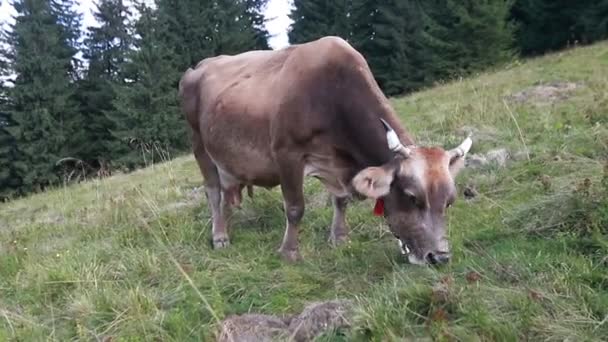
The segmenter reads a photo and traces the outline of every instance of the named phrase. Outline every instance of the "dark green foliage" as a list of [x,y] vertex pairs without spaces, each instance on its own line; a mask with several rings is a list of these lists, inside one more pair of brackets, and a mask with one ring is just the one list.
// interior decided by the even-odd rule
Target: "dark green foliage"
[[116,95],[112,105],[117,109],[109,115],[114,127],[111,132],[116,141],[114,150],[122,152],[116,162],[130,168],[147,163],[161,160],[185,150],[187,146],[186,126],[177,101],[177,88],[173,85],[174,80],[180,76],[169,62],[176,57],[159,39],[159,28],[154,10],[139,4],[140,17],[135,26],[135,33],[139,39],[135,42],[135,49],[129,53],[129,62],[125,65],[124,77],[129,81],[113,89]]
[[115,84],[112,105],[115,111],[106,111],[106,115],[112,122],[111,134],[114,141],[111,151],[119,153],[112,161],[129,168],[166,158],[187,150],[189,142],[185,123],[177,101],[177,84],[183,72],[189,67],[196,65],[201,59],[221,54],[234,54],[248,50],[267,48],[266,37],[261,10],[267,0],[226,1],[171,1],[159,0],[157,12],[141,4],[136,7],[141,16],[136,25],[135,34],[138,38],[121,75],[127,82]]
[[304,43],[327,35],[339,36],[349,41],[355,31],[357,19],[356,14],[358,9],[360,9],[362,1],[358,0],[340,0],[334,1],[312,0],[294,0],[295,9],[290,16],[294,22],[292,29],[289,33],[289,39],[292,44]]
[[220,54],[232,54],[252,49],[263,49],[268,47],[264,38],[268,33],[260,27],[262,20],[259,11],[268,0],[221,0],[217,1],[205,0],[157,0],[158,13],[157,17],[159,28],[159,35],[161,40],[175,55],[173,66],[182,73],[189,67],[194,66],[202,59]]
[[514,28],[507,21],[512,2],[501,0],[467,0],[463,1],[447,0],[434,0],[426,2],[421,2],[421,13],[424,37],[422,41],[426,65],[425,70],[435,79],[443,79],[467,74],[471,72],[478,71],[509,60],[513,55],[512,49]]
[[[253,49],[267,49],[267,33],[262,12],[268,0],[157,0],[155,10],[138,3],[134,6],[142,14],[134,28],[131,20],[132,8],[122,0],[101,0],[96,2],[95,17],[98,25],[88,28],[84,40],[80,31],[81,16],[75,12],[75,0],[18,0],[13,3],[18,14],[16,24],[4,31],[0,67],[2,79],[9,78],[9,87],[0,82],[0,199],[15,192],[24,193],[43,188],[72,178],[76,165],[80,174],[108,167],[134,167],[146,162],[159,160],[159,152],[163,158],[189,150],[188,138],[177,100],[177,86],[181,73],[204,58],[222,54],[234,54]],[[83,60],[74,57],[82,53]]]
[[413,90],[422,86],[427,82],[425,74],[425,50],[422,31],[421,10],[416,2],[410,1],[389,0],[378,5],[368,16],[369,28],[371,35],[368,39],[363,41],[360,49],[366,57],[380,86],[387,95],[397,94]]
[[571,45],[582,43],[588,43],[608,37],[608,1],[602,0],[582,0],[578,1],[558,0],[517,0],[512,11],[512,16],[519,26],[517,34],[518,44],[523,55],[533,55],[555,50]]
[[608,36],[608,0],[597,0],[594,5],[590,6],[587,10],[583,16],[582,21],[585,28],[585,31],[590,41],[595,41],[607,38]]
[[34,0],[30,1],[15,1],[13,4],[17,13],[16,22],[4,36],[8,49],[4,57],[9,61],[8,67],[16,76],[11,80],[14,86],[6,90],[6,114],[8,126],[4,127],[16,145],[15,158],[12,162],[12,172],[16,175],[11,183],[21,182],[21,191],[29,191],[41,189],[60,180],[56,165],[62,158],[72,156],[82,144],[80,129],[81,123],[77,105],[73,98],[74,58],[76,51],[74,38],[77,34],[79,17],[64,8],[70,2],[64,1],[55,1]]
[[512,56],[513,28],[507,21],[512,2],[501,0],[466,1],[444,0],[419,1],[415,0],[363,1],[354,0],[331,2],[315,0],[297,0],[292,18],[295,22],[290,33],[292,43],[306,42],[328,35],[335,35],[346,39],[365,56],[379,84],[387,95],[393,95],[414,90],[438,80],[458,75],[464,75],[506,61]]
[[100,26],[89,27],[85,42],[84,56],[88,62],[85,78],[79,82],[79,98],[85,123],[84,127],[88,141],[93,142],[86,145],[80,155],[88,164],[99,167],[119,156],[119,151],[113,146],[116,142],[110,131],[113,127],[112,122],[107,116],[113,115],[115,110],[112,101],[116,96],[115,87],[123,83],[122,69],[125,63],[126,57],[130,50],[132,41],[128,17],[131,13],[122,0],[101,0],[98,4],[94,15]]
[[[20,178],[15,167],[14,163],[17,157],[16,142],[14,138],[9,131],[15,124],[8,112],[7,90],[5,86],[0,83],[0,201],[8,197],[20,187]],[[4,77],[7,70],[6,62],[0,59],[0,77]]]
[[263,12],[263,10],[269,0],[244,0],[245,8],[244,17],[249,25],[244,27],[244,32],[252,32],[254,39],[249,44],[253,45],[253,49],[269,49],[268,40],[269,34],[265,27],[265,18]]

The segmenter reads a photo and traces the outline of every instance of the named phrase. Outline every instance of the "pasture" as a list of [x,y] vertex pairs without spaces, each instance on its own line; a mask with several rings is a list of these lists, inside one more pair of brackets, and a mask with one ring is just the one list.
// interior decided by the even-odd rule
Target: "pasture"
[[[463,171],[458,177],[459,197],[449,214],[449,233],[455,258],[449,265],[438,268],[411,266],[400,256],[398,245],[381,220],[372,215],[372,201],[357,202],[348,208],[348,221],[351,228],[351,243],[334,249],[327,242],[332,213],[325,191],[317,180],[307,179],[305,212],[300,238],[303,262],[287,265],[276,255],[284,230],[281,191],[256,188],[253,200],[246,197],[242,209],[233,212],[230,248],[213,251],[210,242],[210,215],[200,188],[203,181],[192,156],[183,156],[134,172],[60,188],[0,205],[0,340],[44,340],[163,341],[214,340],[219,321],[230,315],[250,312],[285,315],[301,310],[308,302],[340,298],[351,299],[356,304],[351,328],[327,333],[321,340],[399,341],[425,337],[443,341],[500,340],[550,340],[591,341],[608,338],[608,75],[608,43],[602,43],[530,60],[392,100],[401,120],[420,145],[435,144],[450,148],[459,143],[466,132],[472,131],[474,143],[470,154],[486,160]],[[496,149],[507,149],[508,160],[487,161]]]

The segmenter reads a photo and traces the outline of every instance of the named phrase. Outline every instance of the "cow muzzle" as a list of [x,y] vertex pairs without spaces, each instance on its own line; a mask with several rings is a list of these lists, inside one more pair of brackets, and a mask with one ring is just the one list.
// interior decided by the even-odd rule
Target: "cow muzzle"
[[408,260],[411,264],[420,265],[441,265],[449,263],[451,259],[451,254],[449,251],[443,250],[432,251],[424,253],[424,257],[420,257],[414,253],[412,248],[403,240],[395,235],[395,237],[398,241],[400,249],[402,255],[407,256]]

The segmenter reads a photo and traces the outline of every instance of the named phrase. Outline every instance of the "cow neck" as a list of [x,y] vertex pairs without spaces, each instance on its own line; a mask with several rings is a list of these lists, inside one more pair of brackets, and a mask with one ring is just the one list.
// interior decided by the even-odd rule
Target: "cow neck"
[[[377,124],[367,126],[368,132],[364,135],[364,139],[360,139],[357,144],[359,148],[359,157],[357,161],[359,165],[359,171],[364,168],[372,166],[378,166],[386,164],[395,158],[395,153],[389,149],[386,135],[386,131],[382,125],[378,116],[372,122],[377,121]],[[403,144],[411,145],[412,141],[400,126],[400,123],[395,120],[392,120],[388,123],[394,128]]]

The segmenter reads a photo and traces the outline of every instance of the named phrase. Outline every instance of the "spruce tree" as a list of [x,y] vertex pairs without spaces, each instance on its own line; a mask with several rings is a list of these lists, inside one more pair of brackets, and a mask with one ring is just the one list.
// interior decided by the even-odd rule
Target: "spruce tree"
[[[292,44],[305,43],[319,38],[325,36],[338,36],[346,40],[350,41],[355,33],[355,28],[357,24],[357,19],[364,19],[362,16],[358,16],[362,1],[356,0],[338,0],[334,1],[312,0],[294,0],[295,10],[289,15],[294,22],[289,33],[289,39]],[[372,4],[376,1],[370,1]]]
[[450,71],[448,75],[464,75],[474,71],[482,70],[490,66],[507,61],[513,56],[514,28],[508,21],[513,1],[506,0],[445,0],[445,10],[436,16],[436,20],[445,24],[447,35],[441,37],[446,44],[447,49],[437,52],[450,59],[448,65]]
[[[174,53],[175,59],[173,64],[176,69],[182,72],[195,65],[204,58],[223,54],[233,54],[254,49],[267,49],[266,39],[268,34],[262,26],[263,20],[261,12],[268,0],[157,0],[158,24],[161,29],[159,35],[166,46]],[[177,87],[178,80],[174,80]]]
[[581,16],[581,21],[585,29],[586,36],[590,42],[608,38],[608,0],[598,0],[595,4],[587,8],[583,16]]
[[59,13],[64,1],[32,0],[19,0],[12,3],[17,13],[14,23],[4,34],[4,43],[9,47],[4,57],[9,63],[10,72],[16,76],[10,80],[14,86],[6,90],[6,115],[9,127],[4,126],[14,141],[17,148],[13,165],[15,174],[21,183],[23,191],[39,190],[60,180],[56,165],[61,158],[73,156],[78,145],[74,139],[79,136],[80,124],[78,108],[73,98],[73,90],[74,64],[76,51],[73,47],[69,32],[74,30],[79,19],[74,13],[68,11]]
[[189,146],[186,131],[186,124],[177,102],[177,90],[173,81],[181,76],[170,63],[175,57],[173,52],[165,46],[159,36],[160,29],[155,12],[144,4],[137,4],[137,10],[141,14],[135,25],[135,33],[138,38],[134,43],[135,47],[128,55],[129,62],[125,65],[123,77],[129,82],[115,87],[116,97],[112,105],[117,109],[109,115],[115,128],[110,131],[116,140],[115,148],[121,151],[120,163],[131,168],[150,162],[158,161],[183,151]]
[[15,124],[8,112],[8,101],[7,94],[8,86],[2,81],[7,77],[9,72],[7,61],[0,59],[0,201],[10,197],[13,193],[17,191],[20,185],[20,178],[15,168],[16,154],[16,143],[14,138],[9,131]]
[[124,65],[132,44],[129,20],[130,10],[122,0],[99,0],[94,14],[99,26],[89,27],[84,43],[85,47],[83,54],[88,63],[84,79],[79,82],[79,98],[82,112],[85,119],[85,129],[88,142],[81,154],[82,158],[89,164],[96,168],[105,167],[106,163],[120,157],[120,153],[116,146],[116,142],[110,131],[113,127],[112,120],[108,117],[114,115],[115,109],[112,102],[116,96],[115,86],[123,83],[122,69]]
[[394,95],[418,88],[424,83],[424,64],[423,47],[420,43],[422,38],[421,33],[420,11],[416,1],[388,0],[386,1],[376,1],[375,10],[371,12],[367,19],[372,35],[361,45],[360,49],[365,55],[377,81],[387,95]]
[[266,20],[263,12],[269,0],[244,0],[243,2],[245,14],[244,15],[247,23],[246,30],[251,30],[254,38],[251,42],[251,49],[269,49],[268,41],[269,33],[266,28],[265,25]]
[[589,42],[595,39],[606,37],[606,31],[601,35],[602,21],[606,26],[606,13],[608,12],[606,2],[602,0],[581,0],[577,1],[561,0],[517,0],[512,10],[512,18],[518,23],[517,39],[522,55],[535,55],[562,48],[575,43]]

